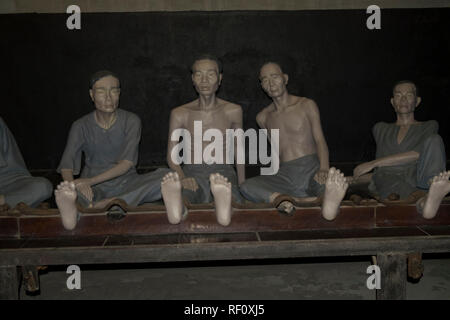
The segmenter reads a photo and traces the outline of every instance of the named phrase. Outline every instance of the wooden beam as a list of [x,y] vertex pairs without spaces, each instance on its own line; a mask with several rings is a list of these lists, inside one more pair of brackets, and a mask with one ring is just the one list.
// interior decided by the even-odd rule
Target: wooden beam
[[381,272],[381,287],[376,293],[377,300],[402,300],[406,299],[406,288],[407,272],[406,263],[407,259],[405,253],[379,253],[377,256],[377,263]]
[[50,265],[83,264],[130,263],[185,261],[208,261],[285,258],[306,257],[358,256],[371,255],[376,255],[381,252],[416,252],[431,253],[450,252],[450,236],[420,236],[418,237],[358,238],[344,239],[273,241],[229,242],[219,243],[201,243],[142,245],[123,245],[119,246],[47,248],[9,249],[0,249],[0,261],[7,265]]
[[152,12],[165,11],[204,11],[267,10],[287,11],[292,10],[316,10],[365,9],[374,3],[381,8],[429,8],[450,7],[449,0],[377,0],[375,3],[370,0],[357,0],[347,1],[325,0],[304,0],[300,1],[290,0],[201,0],[130,0],[124,1],[108,0],[2,0],[0,3],[0,13],[29,13],[33,12],[42,13],[65,13],[68,6],[73,5],[77,5],[81,8],[82,12],[143,12],[148,11]]
[[19,276],[16,265],[0,265],[0,300],[15,300],[19,299]]

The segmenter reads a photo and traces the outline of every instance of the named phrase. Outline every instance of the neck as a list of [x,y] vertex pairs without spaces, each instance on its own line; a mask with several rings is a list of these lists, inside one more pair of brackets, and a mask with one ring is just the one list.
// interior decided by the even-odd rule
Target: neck
[[97,110],[96,109],[95,116],[96,121],[102,128],[107,129],[109,129],[114,123],[116,119],[116,111],[109,113],[108,111],[108,113]]
[[399,114],[397,114],[397,119],[396,124],[399,125],[409,125],[416,122],[414,117],[414,113],[412,111],[411,113]]
[[216,108],[217,104],[217,99],[215,95],[216,94],[214,94],[206,96],[202,95],[199,96],[199,109],[202,110],[210,110]]
[[286,108],[290,105],[290,96],[286,90],[283,94],[277,97],[274,97],[273,100],[275,107],[276,110],[282,110]]

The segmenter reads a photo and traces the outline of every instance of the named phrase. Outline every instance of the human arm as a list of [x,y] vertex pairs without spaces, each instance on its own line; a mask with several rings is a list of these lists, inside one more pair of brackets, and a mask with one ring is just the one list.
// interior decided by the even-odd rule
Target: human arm
[[317,150],[317,154],[319,159],[320,165],[319,171],[315,174],[314,179],[318,182],[322,184],[326,182],[327,177],[329,168],[329,152],[328,148],[323,132],[321,125],[320,119],[320,115],[319,110],[316,104],[313,100],[309,100],[307,104],[307,112],[311,127],[313,137],[316,144]]
[[[172,156],[172,152],[175,158],[177,154],[175,149],[179,143],[179,137],[176,133],[177,129],[184,129],[184,113],[182,109],[176,107],[171,113],[169,122],[169,126],[168,145],[166,159],[169,167],[177,173],[181,182],[183,187],[190,190],[195,191],[198,189],[198,185],[193,177],[186,177],[181,167],[181,165],[175,162]],[[185,141],[186,137],[183,137],[184,146],[183,153],[190,152],[190,146],[191,141]]]
[[[78,175],[80,172],[81,161],[81,157],[83,146],[84,141],[83,126],[81,122],[77,120],[71,127],[65,149],[62,158],[56,172],[58,172],[61,174],[63,181],[74,182],[74,175]],[[77,190],[82,194],[91,202],[93,198],[93,193],[89,185],[76,185]]]
[[357,166],[354,170],[354,178],[358,178],[364,174],[369,172],[378,167],[395,166],[404,164],[415,161],[419,158],[420,154],[415,151],[407,151],[409,152],[400,153],[380,158],[367,162],[361,164]]
[[91,202],[93,198],[92,186],[113,179],[126,173],[133,165],[132,161],[126,160],[121,160],[118,164],[104,172],[96,176],[88,178],[82,178],[74,179],[73,175],[73,171],[70,169],[61,169],[61,174],[64,181],[73,181],[77,189]]
[[[230,114],[230,118],[232,122],[232,129],[242,129],[243,127],[243,115],[241,106],[237,106],[231,110]],[[235,144],[234,142],[234,154],[236,166],[237,175],[238,179],[238,184],[241,185],[245,180],[245,164],[239,164],[237,160],[237,148],[239,147],[236,142]],[[244,155],[244,150],[241,150],[243,153]]]

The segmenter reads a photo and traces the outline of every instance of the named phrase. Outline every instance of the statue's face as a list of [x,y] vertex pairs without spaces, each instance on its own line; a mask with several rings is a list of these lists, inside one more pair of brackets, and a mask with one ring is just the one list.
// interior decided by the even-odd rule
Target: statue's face
[[394,88],[393,95],[391,99],[391,103],[394,108],[396,113],[400,114],[404,114],[413,112],[420,102],[420,98],[417,97],[415,87],[412,83],[404,83],[398,85]]
[[120,88],[120,84],[118,79],[112,76],[108,76],[100,79],[95,83],[90,91],[91,98],[95,105],[96,109],[102,112],[108,113],[112,113],[117,109],[119,104]]
[[260,81],[261,85],[264,90],[269,96],[273,98],[281,96],[286,91],[286,87],[288,78],[286,74],[284,74],[278,65],[273,63],[268,63],[261,68],[260,73]]
[[197,92],[201,95],[210,95],[215,93],[218,89],[222,80],[222,76],[219,72],[218,66],[216,62],[212,60],[204,59],[206,60],[199,60],[195,62],[192,68],[192,80],[195,88]]

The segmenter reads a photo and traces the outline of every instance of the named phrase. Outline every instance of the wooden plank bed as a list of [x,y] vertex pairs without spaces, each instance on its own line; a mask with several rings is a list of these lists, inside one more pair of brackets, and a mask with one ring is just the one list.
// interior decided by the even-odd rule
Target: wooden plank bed
[[88,211],[83,214],[76,229],[72,231],[65,230],[61,224],[58,210],[52,208],[17,212],[4,212],[0,217],[0,299],[18,299],[21,274],[38,285],[36,266],[83,264],[102,264],[189,261],[222,261],[227,260],[349,256],[377,256],[377,263],[381,270],[381,289],[377,291],[377,299],[402,299],[406,298],[407,258],[425,253],[450,252],[450,201],[446,198],[434,220],[422,219],[416,212],[415,205],[395,203],[388,205],[370,201],[361,206],[344,200],[339,216],[331,223],[322,218],[319,207],[298,208],[292,216],[280,214],[276,209],[268,207],[236,208],[229,227],[220,226],[216,221],[213,209],[210,205],[192,206],[186,220],[177,225],[169,225],[163,206],[157,205],[135,208],[120,220],[112,219],[104,212]]

